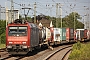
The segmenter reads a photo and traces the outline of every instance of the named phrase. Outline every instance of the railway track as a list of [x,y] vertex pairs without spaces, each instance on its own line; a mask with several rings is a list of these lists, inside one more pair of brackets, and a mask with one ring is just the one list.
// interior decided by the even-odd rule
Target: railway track
[[0,48],[0,52],[6,51],[6,48]]
[[[33,60],[39,57],[39,56],[37,56],[37,53],[41,52],[41,51],[45,50],[45,48],[44,49],[40,49],[40,50],[38,49],[39,50],[33,51],[33,52],[30,52],[30,54],[27,55],[11,55],[8,52],[4,51],[4,49],[0,49],[2,51],[0,52],[0,60],[26,60],[26,59],[30,59],[30,60],[32,59]],[[32,59],[32,57],[37,57]],[[46,49],[47,49],[47,48]]]
[[62,60],[68,60],[69,55],[70,55],[72,49],[69,49],[63,57]]
[[[34,50],[31,54],[30,52],[30,55],[26,56],[13,56],[6,52],[8,54],[2,54],[1,58],[0,59],[1,60],[29,60],[27,59],[34,60],[41,60],[45,59],[46,60],[46,57],[52,53],[58,50],[58,48],[61,50],[67,48],[71,46],[72,45],[67,45],[69,46],[61,46],[55,47],[53,51],[50,51],[52,50],[45,48],[47,49],[42,49],[36,52]],[[4,51],[4,53],[5,53],[5,52]],[[5,55],[5,56],[4,57],[4,55]]]
[[10,56],[2,59],[3,60],[19,60],[23,58],[25,58],[25,56]]
[[67,55],[68,57],[68,52],[69,54],[72,49],[72,45],[68,46],[66,46],[62,48],[55,51],[49,55],[45,58],[42,60],[67,60],[68,59]]
[[24,56],[13,56],[6,51],[6,48],[2,48],[1,50],[0,48],[0,60],[18,60],[26,57]]
[[7,55],[1,58],[0,59],[1,60],[19,60],[25,58],[26,58],[26,56],[18,55],[12,56],[14,55]]

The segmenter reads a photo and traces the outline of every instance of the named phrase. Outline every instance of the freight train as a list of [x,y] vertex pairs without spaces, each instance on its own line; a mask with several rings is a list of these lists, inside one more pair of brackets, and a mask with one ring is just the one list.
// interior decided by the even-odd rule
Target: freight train
[[53,28],[53,26],[47,27],[42,27],[41,23],[39,26],[38,26],[32,23],[26,22],[27,21],[23,22],[22,20],[18,19],[16,19],[13,23],[9,23],[6,29],[6,47],[7,51],[11,54],[26,54],[30,51],[34,50],[36,48],[41,46],[42,44],[44,47],[45,43],[47,46],[57,45],[58,44],[71,42],[75,42],[79,40],[83,41],[82,40],[90,39],[90,31],[86,29],[76,29],[75,32],[73,28]]

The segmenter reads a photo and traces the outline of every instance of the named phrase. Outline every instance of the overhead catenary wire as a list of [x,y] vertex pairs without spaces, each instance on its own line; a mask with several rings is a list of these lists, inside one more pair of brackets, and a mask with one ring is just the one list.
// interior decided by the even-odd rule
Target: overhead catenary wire
[[[42,9],[46,10],[46,13],[44,10],[44,12],[46,15],[48,11],[49,14],[47,14],[51,16],[53,11],[54,12],[55,12],[53,8],[56,6],[54,4],[44,3],[37,2],[37,6],[38,4],[37,9],[41,10]],[[49,11],[50,11],[50,12],[49,13]]]
[[[62,11],[63,11],[67,14],[69,13],[63,8],[62,7]],[[55,4],[57,3],[53,0],[52,0]],[[63,0],[65,4],[66,4],[64,0]]]
[[[60,3],[55,1],[55,0],[51,0],[52,2],[42,2],[41,1],[40,2],[38,1],[36,2],[37,3],[37,9],[36,10],[38,10],[36,11],[37,14],[43,14],[43,15],[46,15],[45,12],[47,12],[48,11],[48,13],[47,14],[49,14],[49,11],[48,10],[50,10],[50,7],[47,7],[45,5],[48,5],[49,4],[49,5],[54,5],[52,9],[52,12],[55,13],[56,11],[55,11],[55,8],[54,8],[56,3]],[[74,4],[77,4],[78,2],[71,2],[69,0],[65,1],[65,0],[63,0],[62,4],[64,3],[65,4],[64,7],[62,7],[62,10],[65,14],[69,14],[69,11],[67,9],[71,9],[73,6],[70,6],[71,5],[74,3]],[[29,0],[22,0],[23,4],[21,3],[21,4],[14,2],[16,4],[22,7],[32,7],[33,5],[32,5],[33,3],[31,3],[31,2],[34,2]],[[39,11],[40,9],[45,9],[44,12],[43,11]],[[68,6],[67,9],[66,8],[64,8],[65,6]],[[34,9],[32,8],[31,11],[34,11]],[[28,4],[25,4],[24,2],[27,2]],[[8,0],[9,2],[10,0]],[[55,15],[55,14],[52,14]],[[28,5],[26,6],[26,5]],[[29,3],[30,2],[30,3]],[[84,2],[83,2],[84,3]],[[80,4],[81,4],[81,3]]]
[[[14,3],[25,8],[29,8],[25,6],[25,4],[22,5],[15,2],[12,3]],[[37,11],[35,12],[43,15],[45,15],[43,13]],[[35,11],[33,10],[35,9],[31,8],[32,11]],[[7,0],[9,1],[11,0]]]

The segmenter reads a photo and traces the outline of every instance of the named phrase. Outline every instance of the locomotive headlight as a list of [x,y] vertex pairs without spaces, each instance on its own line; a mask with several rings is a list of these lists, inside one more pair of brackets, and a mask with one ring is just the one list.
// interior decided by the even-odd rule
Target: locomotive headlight
[[24,44],[26,44],[26,42],[21,42]]
[[9,42],[9,44],[12,44],[12,42]]
[[12,46],[7,46],[7,48],[12,48]]
[[26,46],[22,46],[23,49],[24,47],[24,49],[28,47]]

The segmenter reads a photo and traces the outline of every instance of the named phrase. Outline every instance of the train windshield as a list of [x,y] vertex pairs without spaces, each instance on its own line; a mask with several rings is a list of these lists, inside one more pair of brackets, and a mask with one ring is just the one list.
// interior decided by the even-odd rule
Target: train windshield
[[27,27],[23,26],[19,27],[21,26],[18,26],[14,27],[16,26],[11,27],[13,26],[9,27],[9,36],[26,36],[27,34]]

